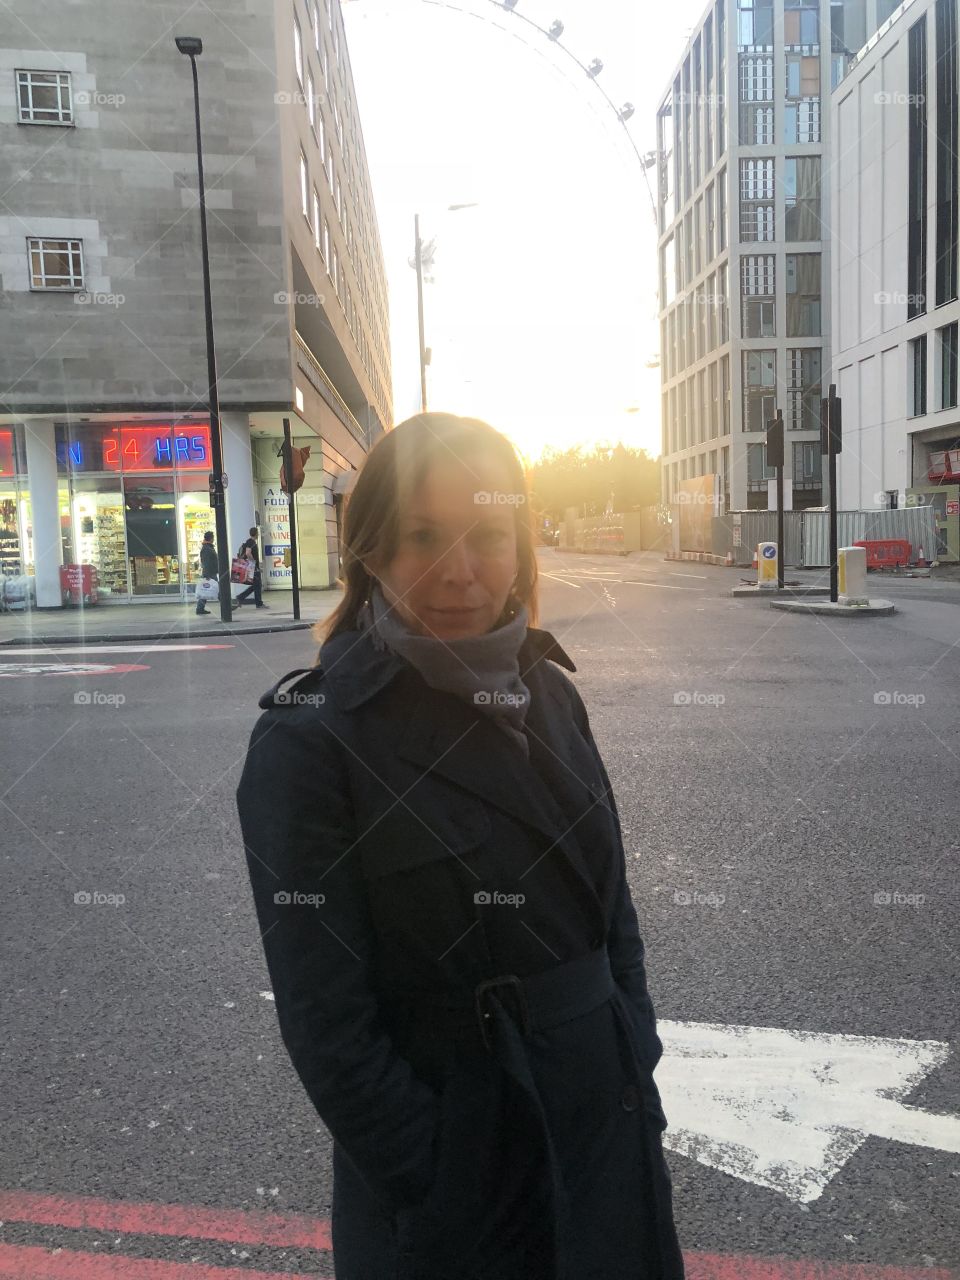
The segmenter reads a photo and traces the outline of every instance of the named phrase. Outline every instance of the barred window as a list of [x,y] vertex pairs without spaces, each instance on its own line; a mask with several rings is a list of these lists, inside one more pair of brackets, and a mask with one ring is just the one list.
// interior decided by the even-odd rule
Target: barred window
[[739,61],[740,102],[763,101],[772,101],[774,96],[773,86],[774,70],[774,60],[772,55],[742,54]]
[[740,161],[740,193],[742,199],[753,200],[774,200],[774,159],[769,159],[749,159]]
[[746,255],[741,260],[741,291],[744,296],[775,295],[775,256],[771,254],[763,255]]
[[37,237],[31,237],[27,239],[31,273],[31,289],[61,289],[78,290],[83,288],[83,272],[82,241],[78,239],[53,239]]
[[819,97],[809,97],[793,102],[786,102],[784,110],[784,141],[789,144],[802,143],[815,143],[820,141],[821,118],[820,101]]
[[774,106],[742,104],[740,108],[740,143],[747,146],[764,145],[771,145],[775,142],[774,131]]
[[73,124],[71,77],[69,72],[52,72],[33,70],[18,70],[16,74],[19,117],[21,123],[38,123]]

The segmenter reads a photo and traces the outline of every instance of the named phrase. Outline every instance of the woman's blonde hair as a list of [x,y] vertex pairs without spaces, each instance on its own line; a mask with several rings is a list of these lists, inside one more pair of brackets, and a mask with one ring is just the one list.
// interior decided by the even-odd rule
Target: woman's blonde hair
[[367,599],[375,578],[366,565],[371,561],[389,565],[396,551],[400,518],[433,462],[454,458],[463,462],[484,453],[502,463],[509,476],[510,492],[518,496],[513,504],[517,542],[518,571],[511,594],[513,602],[527,605],[529,625],[539,623],[535,539],[527,485],[523,467],[510,441],[485,421],[430,411],[410,417],[380,438],[363,463],[347,502],[343,526],[342,574],[344,597],[330,617],[315,628],[317,641],[330,640],[340,632],[355,629],[357,612]]

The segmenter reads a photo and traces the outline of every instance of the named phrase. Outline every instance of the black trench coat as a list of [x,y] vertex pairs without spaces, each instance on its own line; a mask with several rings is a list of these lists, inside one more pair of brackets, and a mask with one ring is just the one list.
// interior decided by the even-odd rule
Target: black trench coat
[[[337,1280],[683,1280],[661,1135],[666,1125],[652,1071],[663,1052],[645,979],[644,949],[628,887],[618,814],[582,700],[560,666],[576,668],[550,633],[529,627],[519,668],[531,695],[526,725],[531,755],[459,697],[430,688],[406,661],[375,649],[367,633],[343,632],[321,648],[321,667],[291,674],[264,696],[237,795],[247,860],[282,1037],[303,1084],[334,1140],[332,1231]],[[550,986],[545,1028],[525,1022],[515,981],[477,995],[477,984],[507,975]]]

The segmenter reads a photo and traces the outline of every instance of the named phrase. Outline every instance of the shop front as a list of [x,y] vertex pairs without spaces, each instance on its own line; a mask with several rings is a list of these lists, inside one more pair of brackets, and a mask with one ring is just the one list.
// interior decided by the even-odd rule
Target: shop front
[[63,563],[89,563],[97,569],[101,599],[186,598],[199,576],[199,550],[205,530],[215,527],[209,501],[207,479],[211,467],[210,434],[208,422],[164,422],[127,424],[113,423],[57,425],[55,436],[60,502]]

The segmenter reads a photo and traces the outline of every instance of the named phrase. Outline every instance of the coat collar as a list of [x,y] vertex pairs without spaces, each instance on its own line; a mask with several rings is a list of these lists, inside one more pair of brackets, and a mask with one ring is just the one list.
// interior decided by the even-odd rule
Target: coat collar
[[[347,710],[355,709],[376,695],[410,664],[391,652],[376,649],[368,632],[349,631],[341,633],[323,645],[320,651],[320,664],[340,706]],[[521,678],[544,659],[551,659],[571,672],[576,671],[575,664],[550,632],[529,626],[519,654]]]

